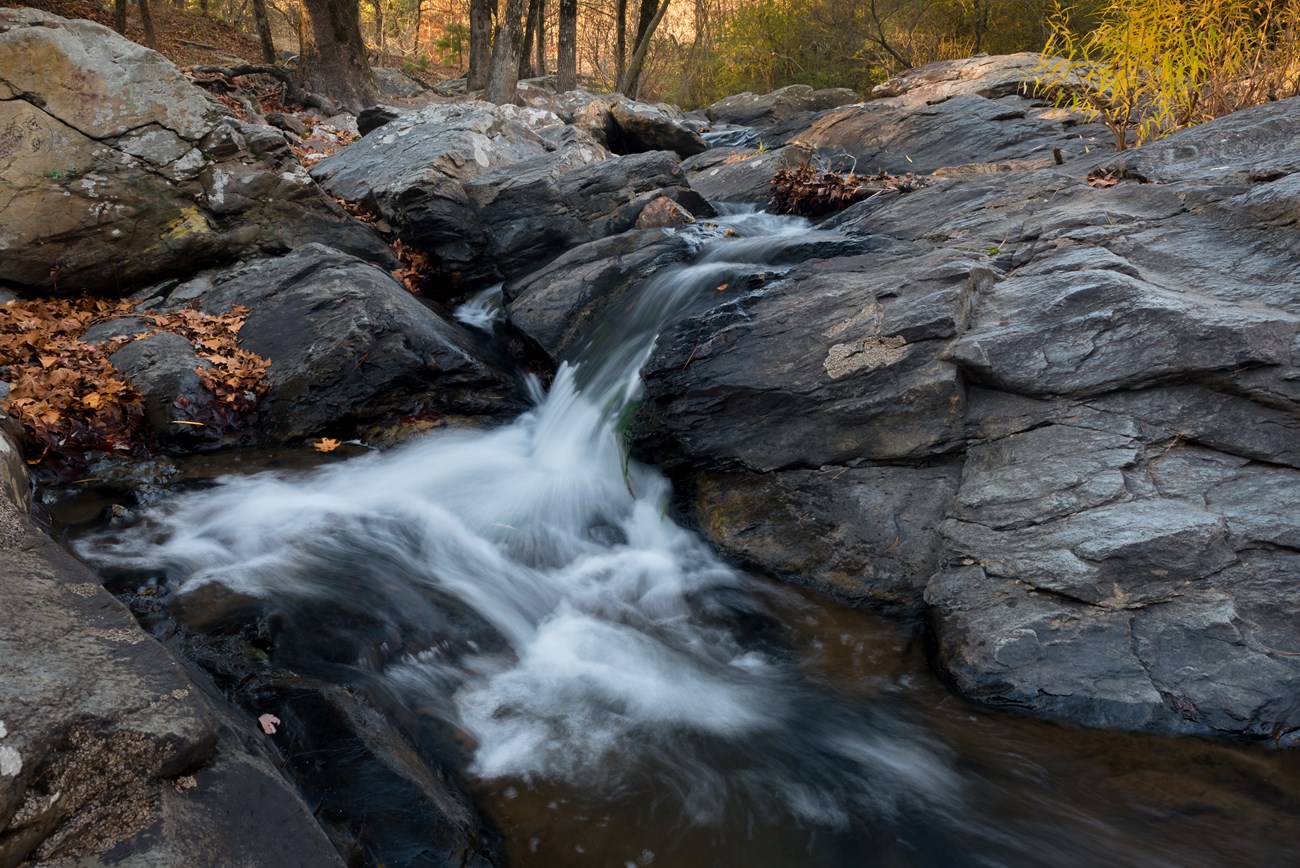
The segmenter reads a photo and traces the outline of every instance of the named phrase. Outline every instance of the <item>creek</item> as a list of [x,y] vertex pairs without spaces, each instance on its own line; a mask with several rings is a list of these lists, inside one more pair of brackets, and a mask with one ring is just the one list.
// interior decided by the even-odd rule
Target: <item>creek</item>
[[[623,431],[639,397],[639,373],[659,333],[696,296],[766,268],[786,246],[832,239],[798,220],[744,212],[718,221],[733,232],[709,242],[694,260],[651,277],[535,397],[534,409],[495,430],[441,431],[388,452],[368,454],[308,471],[236,475],[161,499],[128,528],[99,530],[79,539],[78,552],[105,571],[167,586],[176,607],[242,599],[275,611],[278,661],[377,697],[414,744],[425,726],[452,733],[467,748],[473,796],[505,836],[511,864],[543,866],[655,866],[1260,865],[1292,862],[1300,795],[1300,759],[1252,746],[1076,730],[971,705],[953,696],[930,672],[921,628],[838,607],[734,569],[671,517],[671,488],[660,472],[627,457]],[[462,319],[489,328],[495,304],[487,292]]]

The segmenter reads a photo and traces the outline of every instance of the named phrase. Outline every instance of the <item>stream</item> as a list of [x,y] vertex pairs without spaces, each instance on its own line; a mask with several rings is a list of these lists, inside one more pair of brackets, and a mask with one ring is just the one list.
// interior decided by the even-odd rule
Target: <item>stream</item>
[[[812,597],[732,568],[670,516],[671,489],[658,470],[628,459],[622,431],[639,398],[639,372],[661,331],[697,294],[765,267],[784,247],[830,237],[793,218],[738,212],[718,221],[733,232],[707,243],[699,256],[645,281],[631,306],[597,328],[589,345],[561,366],[548,390],[534,384],[535,407],[511,423],[491,430],[440,431],[388,452],[366,454],[306,471],[228,475],[212,485],[166,497],[129,526],[80,537],[78,553],[105,571],[145,576],[170,588],[174,606],[250,600],[275,608],[288,663],[310,661],[316,674],[384,696],[410,720],[431,720],[469,745],[473,795],[504,835],[511,864],[529,866],[742,866],[1285,865],[1300,861],[1300,757],[1247,745],[1082,731],[974,706],[953,696],[931,673],[920,630]],[[489,328],[498,302],[488,290],[461,317],[475,328]]]

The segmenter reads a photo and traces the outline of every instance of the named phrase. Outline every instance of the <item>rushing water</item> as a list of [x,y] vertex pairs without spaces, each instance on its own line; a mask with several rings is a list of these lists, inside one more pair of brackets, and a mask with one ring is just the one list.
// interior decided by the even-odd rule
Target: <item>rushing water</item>
[[[1200,843],[1179,824],[1155,823],[1135,797],[1096,798],[1097,776],[1056,780],[1052,769],[1068,762],[1042,724],[992,724],[927,679],[921,654],[906,633],[766,585],[723,564],[703,542],[668,518],[669,485],[654,469],[627,460],[618,426],[638,397],[639,371],[662,327],[697,295],[773,260],[782,247],[823,236],[797,220],[739,213],[723,220],[738,236],[714,240],[693,262],[657,275],[565,365],[531,412],[494,431],[444,432],[388,453],[367,455],[305,474],[228,477],[214,488],[173,497],[132,529],[89,537],[82,552],[97,562],[164,576],[183,603],[215,585],[292,610],[323,603],[357,615],[366,626],[292,624],[304,631],[335,629],[343,675],[362,673],[417,714],[436,716],[469,735],[480,796],[511,839],[513,859],[523,865],[969,865],[1222,864],[1215,834]],[[1264,807],[1254,846],[1272,854],[1270,818],[1295,809],[1294,764],[1261,755],[1246,776]],[[498,303],[490,291],[460,313],[464,321],[489,329]],[[1170,753],[1232,764],[1229,750],[1185,742]],[[991,726],[1003,735],[974,740]]]

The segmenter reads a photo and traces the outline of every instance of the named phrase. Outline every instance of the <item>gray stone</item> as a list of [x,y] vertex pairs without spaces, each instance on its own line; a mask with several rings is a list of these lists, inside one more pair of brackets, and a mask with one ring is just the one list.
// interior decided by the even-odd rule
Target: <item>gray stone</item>
[[1271,181],[1300,171],[1300,138],[1295,134],[1294,115],[1300,109],[1300,98],[1293,98],[1249,108],[1181,132],[1177,135],[1129,151],[1106,164],[1115,171],[1134,178],[1155,182],[1202,181]]
[[1039,54],[1031,51],[1005,55],[984,55],[968,58],[937,61],[907,70],[872,89],[871,99],[894,99],[907,104],[918,105],[933,104],[962,95],[971,94],[990,99],[1019,95],[1036,95],[1041,89],[1040,81],[1052,64],[1063,62],[1060,58],[1045,59]]
[[610,116],[617,129],[617,135],[606,143],[617,153],[628,154],[664,150],[676,152],[682,159],[708,150],[708,145],[694,129],[668,112],[662,107],[629,100],[618,100],[610,106]]
[[[252,435],[273,441],[318,433],[325,425],[381,416],[418,399],[437,411],[470,414],[490,412],[503,406],[514,406],[514,387],[507,375],[479,359],[466,329],[445,319],[416,299],[388,274],[354,258],[320,245],[307,245],[281,258],[256,260],[202,277],[201,306],[210,313],[223,312],[238,304],[251,308],[239,335],[242,346],[271,360],[268,393],[261,399]],[[176,291],[184,298],[184,284]]]
[[[287,858],[321,866],[343,864],[308,810],[264,756],[240,744],[228,720],[218,713],[167,651],[139,628],[130,614],[100,586],[95,577],[22,519],[21,537],[0,536],[4,549],[0,577],[9,601],[0,613],[0,650],[6,673],[0,681],[0,862],[13,866],[29,860],[46,864],[118,864],[126,853],[139,865],[208,864],[215,851],[232,865],[282,865]],[[237,724],[247,733],[255,724],[244,719]]]
[[660,229],[631,231],[578,246],[543,267],[507,284],[504,288],[508,315],[513,326],[526,334],[555,361],[570,359],[591,339],[594,326],[626,300],[627,294],[642,280],[669,265],[683,260],[697,249],[697,244],[682,235]]
[[1091,149],[1105,146],[1109,135],[1100,125],[1079,125],[1077,116],[1047,110],[1032,101],[1018,97],[988,99],[971,92],[932,104],[915,105],[901,100],[879,100],[832,110],[819,115],[807,130],[789,139],[790,143],[810,148],[837,167],[851,168],[864,175],[883,170],[896,175],[909,172],[929,173],[943,167],[1039,158],[1045,166],[1052,162],[1054,148],[1059,150],[1063,159],[1082,157]]
[[165,440],[179,440],[190,445],[220,443],[220,432],[205,427],[178,424],[177,420],[193,420],[195,411],[214,400],[212,394],[202,386],[198,370],[212,367],[211,363],[199,358],[189,340],[172,332],[161,332],[152,336],[135,340],[125,345],[110,357],[112,364],[143,396],[145,403],[145,422]]
[[705,472],[691,478],[690,514],[706,538],[728,556],[789,581],[805,585],[858,605],[866,603],[912,611],[919,609],[919,592],[940,564],[938,527],[956,490],[959,469],[955,464],[932,467],[833,467],[762,474]]
[[22,62],[0,63],[0,92],[12,95],[0,102],[0,130],[7,130],[0,163],[0,280],[20,288],[45,292],[124,291],[169,274],[309,241],[325,241],[379,262],[391,262],[391,254],[373,231],[349,217],[319,192],[297,162],[278,130],[235,122],[160,55],[89,21],[71,21],[26,8],[0,10],[0,57]]
[[690,209],[711,213],[703,202],[692,197],[674,153],[658,151],[612,158],[588,164],[580,156],[570,163],[562,154],[535,159],[475,179],[465,184],[466,194],[474,209],[486,241],[484,250],[465,268],[495,269],[501,276],[530,271],[573,246],[632,229],[645,206],[661,196],[682,202]]
[[709,106],[704,112],[711,121],[744,126],[766,126],[780,122],[794,115],[828,109],[859,101],[860,97],[856,92],[842,88],[816,90],[806,85],[790,85],[764,95],[757,95],[747,92],[727,97]]
[[794,147],[786,147],[775,150],[756,150],[744,148],[719,148],[710,150],[684,161],[681,166],[693,190],[711,202],[720,203],[766,204],[771,197],[771,181],[777,170],[795,167],[810,160],[810,152]]

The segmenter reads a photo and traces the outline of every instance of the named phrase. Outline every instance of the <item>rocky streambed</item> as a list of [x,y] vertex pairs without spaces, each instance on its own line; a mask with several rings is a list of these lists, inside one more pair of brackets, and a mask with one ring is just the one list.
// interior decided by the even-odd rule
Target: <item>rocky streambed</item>
[[[923,67],[861,97],[803,88],[732,98],[699,113],[523,84],[518,107],[435,100],[367,115],[359,142],[301,168],[294,134],[230,118],[163,59],[99,27],[21,9],[1,13],[0,106],[0,285],[17,298],[76,291],[134,295],[147,311],[249,308],[240,339],[271,363],[257,417],[225,433],[176,422],[174,408],[206,402],[193,347],[162,334],[125,344],[112,359],[144,396],[157,441],[181,459],[89,483],[80,498],[40,493],[72,525],[89,516],[96,578],[32,524],[22,455],[5,441],[0,713],[0,864],[771,864],[1178,864],[1258,864],[1286,858],[1299,802],[1300,646],[1296,496],[1300,488],[1299,139],[1294,100],[1250,109],[1121,156],[1105,150],[1106,133],[1032,95],[1033,57],[980,58]],[[812,158],[923,177],[813,226],[757,214],[773,171]],[[285,444],[433,427],[446,430],[390,454],[309,453],[319,472],[287,470]],[[498,324],[474,329],[451,315],[455,303],[500,281],[504,307]],[[423,257],[423,300],[395,279],[392,238]],[[86,342],[140,332],[130,317],[96,325]],[[221,472],[268,467],[279,474],[212,481]],[[520,372],[557,370],[549,393]]]

